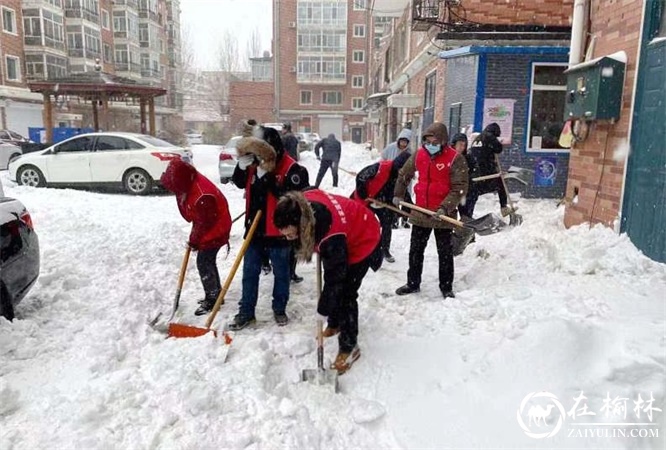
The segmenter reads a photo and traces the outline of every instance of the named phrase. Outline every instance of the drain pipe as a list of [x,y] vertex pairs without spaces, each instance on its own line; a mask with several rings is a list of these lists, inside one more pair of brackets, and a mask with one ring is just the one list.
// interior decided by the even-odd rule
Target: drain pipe
[[575,0],[573,13],[572,26],[569,61],[569,67],[578,64],[582,61],[582,56],[586,40],[588,13],[588,0]]

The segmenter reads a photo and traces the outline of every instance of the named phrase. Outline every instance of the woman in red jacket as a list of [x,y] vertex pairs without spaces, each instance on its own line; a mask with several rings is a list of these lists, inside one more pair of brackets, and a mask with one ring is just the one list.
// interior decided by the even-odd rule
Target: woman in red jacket
[[379,270],[382,260],[380,244],[380,224],[372,212],[365,206],[353,200],[316,189],[302,192],[292,191],[280,198],[273,217],[273,223],[288,240],[295,241],[296,256],[301,262],[310,261],[314,252],[319,253],[322,261],[324,282],[317,308],[319,314],[327,317],[328,326],[324,331],[324,337],[330,337],[339,333],[339,352],[332,367],[341,374],[347,371],[360,356],[360,350],[357,344],[358,326],[358,291],[369,268]]
[[217,254],[222,246],[228,245],[231,227],[231,219],[227,200],[215,185],[207,178],[201,174],[191,165],[179,159],[175,159],[170,162],[160,180],[163,187],[176,194],[177,205],[181,214],[186,221],[193,224],[188,243],[192,250],[198,251],[197,260],[197,266],[206,297],[194,314],[202,315],[212,310],[221,289],[221,284],[216,262]]

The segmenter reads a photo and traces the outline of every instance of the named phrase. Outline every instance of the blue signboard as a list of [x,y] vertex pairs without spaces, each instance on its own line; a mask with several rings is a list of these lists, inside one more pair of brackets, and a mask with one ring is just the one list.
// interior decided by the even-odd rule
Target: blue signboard
[[554,185],[557,173],[557,157],[538,157],[535,166],[535,178],[534,182],[535,186],[552,186]]

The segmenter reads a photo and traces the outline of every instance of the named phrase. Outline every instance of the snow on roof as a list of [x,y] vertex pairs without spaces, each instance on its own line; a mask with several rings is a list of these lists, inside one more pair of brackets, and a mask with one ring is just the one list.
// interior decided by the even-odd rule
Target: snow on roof
[[578,64],[572,65],[564,72],[568,72],[584,68],[593,66],[597,63],[604,58],[608,58],[613,59],[624,64],[628,63],[627,62],[627,56],[624,51],[620,51],[610,55],[606,55],[587,61]]

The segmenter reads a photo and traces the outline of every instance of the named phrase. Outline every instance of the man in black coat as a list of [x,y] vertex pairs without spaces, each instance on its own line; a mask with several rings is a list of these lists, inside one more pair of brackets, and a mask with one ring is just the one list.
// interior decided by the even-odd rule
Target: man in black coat
[[[503,151],[503,147],[499,139],[501,132],[499,125],[496,123],[490,123],[483,131],[471,144],[471,152],[475,165],[472,178],[496,174],[499,173],[495,157]],[[511,210],[507,205],[508,197],[502,181],[499,177],[472,183],[466,201],[467,216],[473,218],[474,208],[479,196],[487,193],[496,192],[498,193],[502,216],[510,215]]]
[[282,129],[282,137],[283,141],[284,149],[293,159],[297,161],[299,160],[298,143],[298,139],[294,135],[292,131],[292,127],[290,123],[284,123]]
[[[332,133],[325,138],[318,142],[315,147],[315,152],[316,156],[321,162],[319,171],[316,179],[315,188],[318,188],[324,176],[330,167],[333,179],[333,187],[338,187],[338,166],[341,155],[341,143],[336,139],[335,135]],[[320,149],[323,150],[320,158]]]

